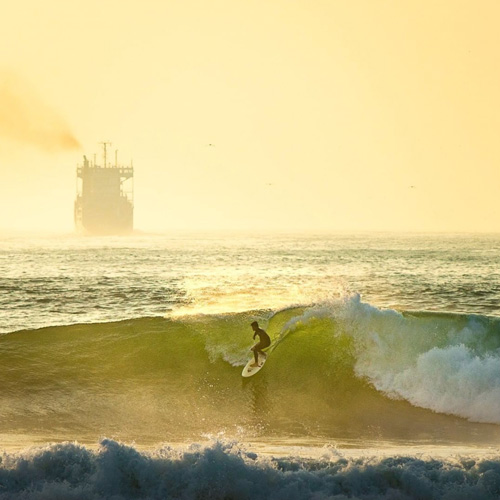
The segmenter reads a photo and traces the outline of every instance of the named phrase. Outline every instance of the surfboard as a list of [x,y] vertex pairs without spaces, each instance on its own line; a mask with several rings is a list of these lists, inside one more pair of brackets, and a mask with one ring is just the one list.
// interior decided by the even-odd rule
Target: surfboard
[[242,377],[250,377],[256,374],[264,365],[267,358],[268,357],[259,353],[258,358],[259,365],[255,367],[251,366],[254,362],[254,357],[252,353],[252,358],[248,361],[242,372]]

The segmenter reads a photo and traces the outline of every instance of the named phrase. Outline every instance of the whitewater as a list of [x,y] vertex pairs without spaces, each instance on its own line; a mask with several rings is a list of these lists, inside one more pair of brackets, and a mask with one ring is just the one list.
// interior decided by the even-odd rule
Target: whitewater
[[[3,235],[0,247],[0,447],[4,450],[0,464],[0,498],[500,498],[500,237],[495,235],[443,235],[341,234],[308,236],[286,235],[179,235],[140,235],[124,238],[82,238],[72,235]],[[249,357],[254,319],[268,332],[276,345],[261,373],[243,380],[240,371]]]

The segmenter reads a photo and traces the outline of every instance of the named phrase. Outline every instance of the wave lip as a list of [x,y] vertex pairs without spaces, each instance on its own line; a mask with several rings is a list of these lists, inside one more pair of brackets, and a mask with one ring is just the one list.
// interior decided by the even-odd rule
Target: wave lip
[[261,456],[235,443],[216,442],[208,446],[194,444],[184,449],[177,449],[166,446],[150,451],[142,451],[109,439],[103,439],[96,451],[75,443],[63,443],[42,448],[33,448],[17,454],[4,454],[0,463],[0,500],[20,498],[34,500],[60,498],[125,499],[132,498],[165,499],[274,499],[283,498],[298,499],[345,498],[378,499],[411,498],[497,499],[500,494],[500,462],[499,458],[467,456],[445,459],[421,458],[409,455],[405,456],[350,458],[337,453],[315,458]]

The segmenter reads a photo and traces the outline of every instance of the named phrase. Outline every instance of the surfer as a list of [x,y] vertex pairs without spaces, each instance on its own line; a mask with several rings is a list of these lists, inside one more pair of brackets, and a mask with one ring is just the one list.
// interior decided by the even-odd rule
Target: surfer
[[250,366],[255,367],[259,366],[258,362],[258,358],[259,354],[260,354],[266,358],[266,354],[261,350],[267,347],[271,344],[271,340],[268,334],[264,330],[260,328],[257,321],[255,321],[250,325],[254,331],[253,340],[257,335],[259,338],[259,342],[250,349],[254,352],[255,362]]

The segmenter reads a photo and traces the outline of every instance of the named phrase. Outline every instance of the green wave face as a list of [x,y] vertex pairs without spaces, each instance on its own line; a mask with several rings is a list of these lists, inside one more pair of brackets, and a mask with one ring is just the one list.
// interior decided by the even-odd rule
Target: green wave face
[[[337,303],[287,309],[278,312],[256,311],[235,314],[173,318],[144,318],[112,323],[65,326],[18,332],[0,337],[0,433],[17,433],[46,439],[67,439],[93,442],[103,436],[143,443],[166,441],[190,441],[216,435],[251,440],[319,440],[489,443],[500,442],[500,324],[497,319],[480,316],[408,313],[376,309],[354,297]],[[250,359],[253,332],[249,323],[257,319],[274,341],[265,368],[249,380],[241,377],[242,366]]]

